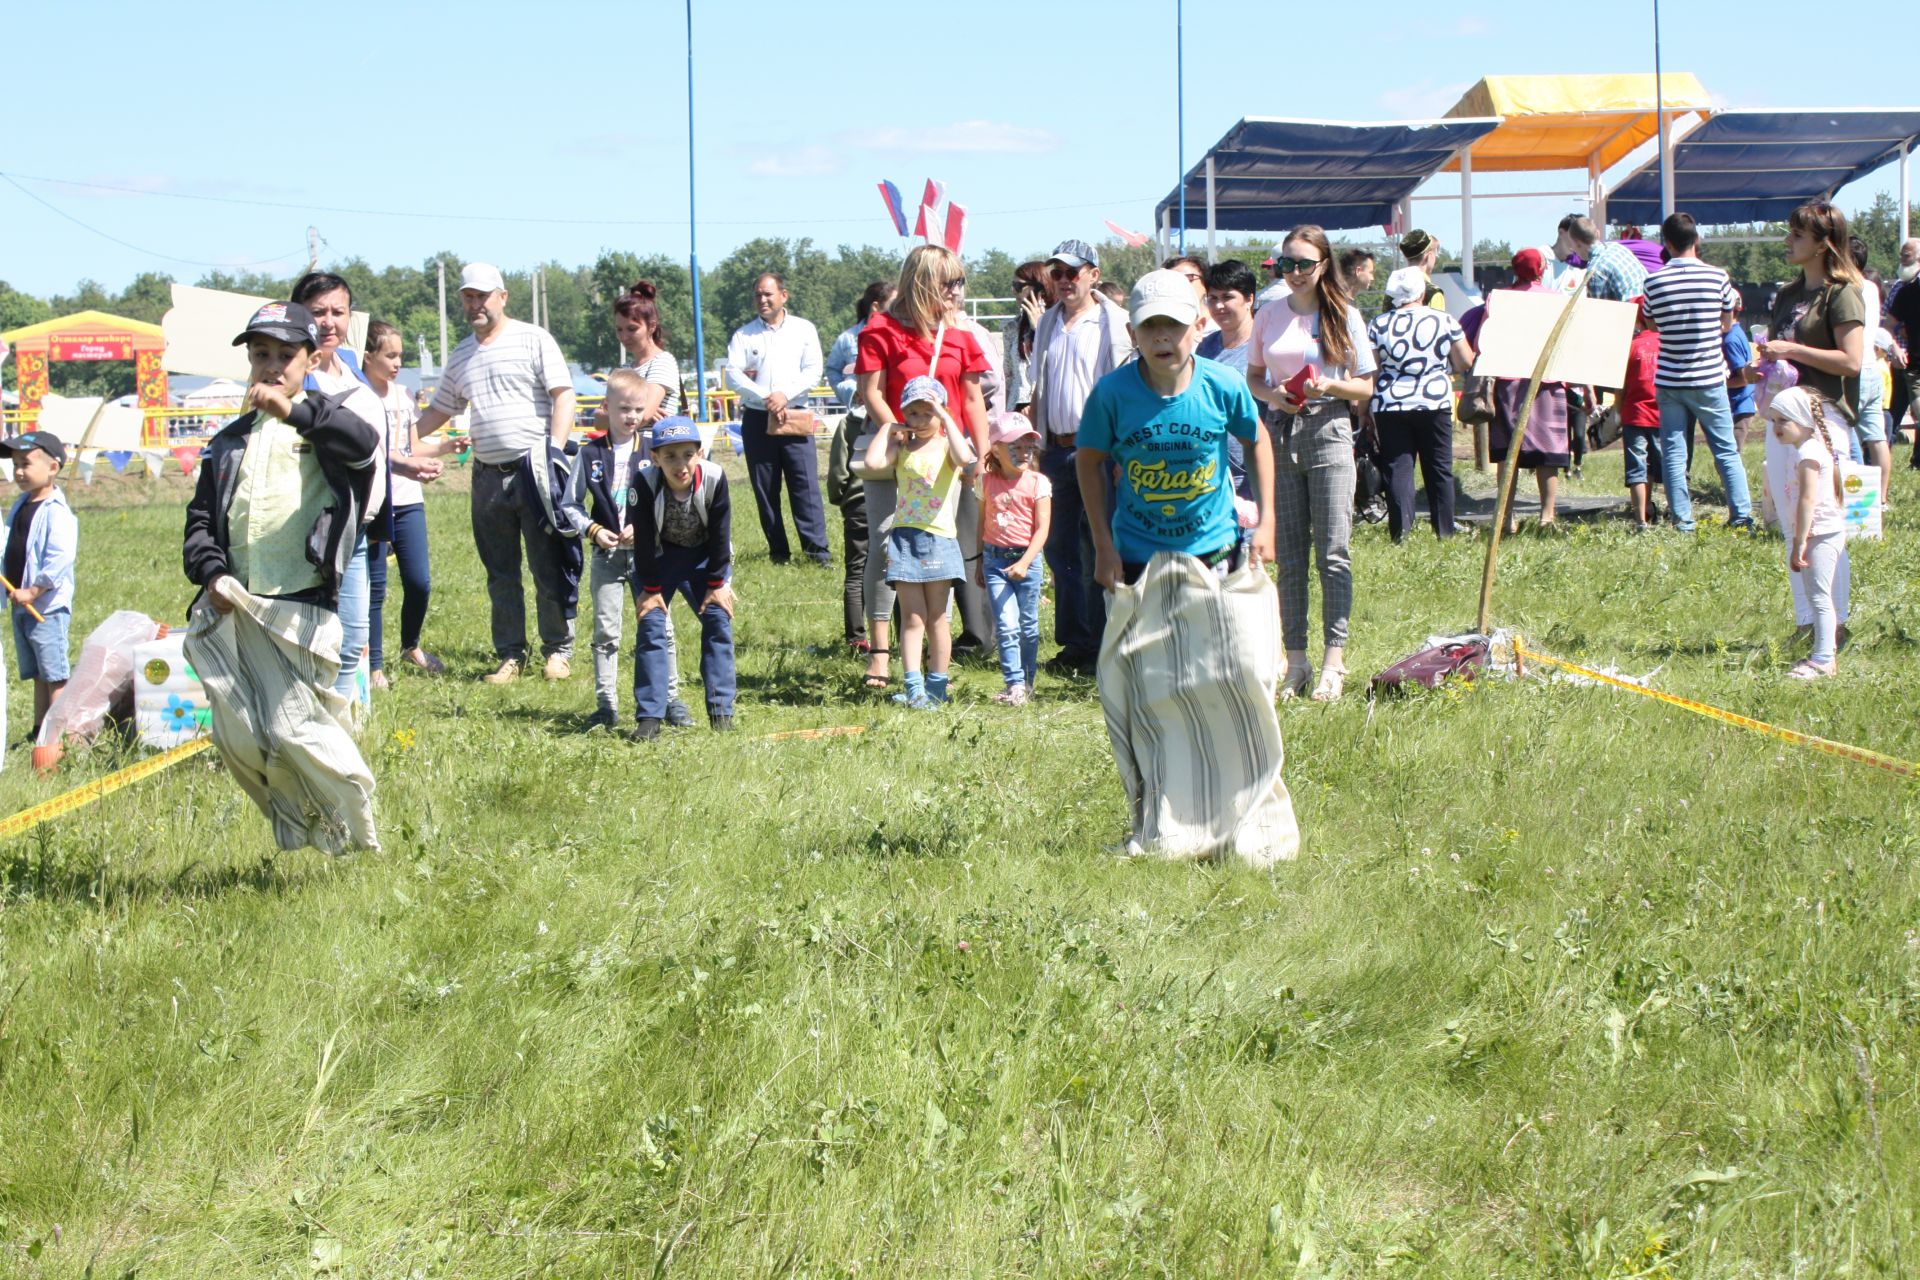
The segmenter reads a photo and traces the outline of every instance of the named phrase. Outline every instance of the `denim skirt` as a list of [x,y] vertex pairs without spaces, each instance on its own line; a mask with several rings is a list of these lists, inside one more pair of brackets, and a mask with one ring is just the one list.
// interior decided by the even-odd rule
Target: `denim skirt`
[[895,527],[887,534],[887,581],[891,583],[928,583],[958,581],[964,577],[963,557],[957,539],[936,534],[924,529]]

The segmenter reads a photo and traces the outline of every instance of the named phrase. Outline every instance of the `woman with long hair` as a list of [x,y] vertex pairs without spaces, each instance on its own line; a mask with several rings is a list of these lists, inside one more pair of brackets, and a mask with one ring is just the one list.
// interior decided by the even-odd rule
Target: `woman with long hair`
[[1814,200],[1800,206],[1790,214],[1784,245],[1788,264],[1798,268],[1801,274],[1781,289],[1771,310],[1768,338],[1756,348],[1761,360],[1787,360],[1798,373],[1798,384],[1824,399],[1827,422],[1833,423],[1836,411],[1850,433],[1855,429],[1861,406],[1860,374],[1865,360],[1866,316],[1862,279],[1852,257],[1845,213],[1825,200]]
[[1344,653],[1352,604],[1350,546],[1356,471],[1353,407],[1371,399],[1376,363],[1359,310],[1348,295],[1322,227],[1308,223],[1291,230],[1282,242],[1276,265],[1290,291],[1283,304],[1271,304],[1256,312],[1246,377],[1254,398],[1273,409],[1268,425],[1274,437],[1276,551],[1282,628],[1287,667],[1280,695],[1293,698],[1306,690],[1313,672],[1308,657],[1308,564],[1310,551],[1322,584],[1324,653],[1322,678],[1311,694],[1315,701],[1338,700],[1344,689]]
[[[857,361],[858,400],[867,410],[868,430],[855,445],[855,457],[861,456],[875,433],[886,432],[903,421],[899,396],[914,377],[931,376],[943,386],[954,417],[973,443],[976,458],[987,450],[989,421],[981,380],[988,367],[987,356],[972,332],[951,322],[952,296],[962,294],[967,276],[960,258],[942,246],[922,245],[910,251],[902,268],[894,301],[887,309],[875,313],[859,337]],[[895,594],[884,581],[884,556],[869,555],[865,587],[870,649],[865,685],[878,691],[889,685],[890,624]],[[871,542],[890,529],[898,494],[893,477],[869,472],[863,476]],[[961,510],[960,527],[967,527],[968,511]]]

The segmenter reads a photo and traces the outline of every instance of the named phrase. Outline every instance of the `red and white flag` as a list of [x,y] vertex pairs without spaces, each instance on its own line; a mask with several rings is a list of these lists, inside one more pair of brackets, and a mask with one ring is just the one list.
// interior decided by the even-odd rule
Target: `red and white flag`
[[960,254],[966,227],[967,212],[965,206],[949,202],[946,219],[944,241],[945,247],[956,255]]
[[937,209],[933,206],[923,203],[919,208],[913,233],[930,243],[937,223]]
[[1130,247],[1136,247],[1147,244],[1150,238],[1146,235],[1128,230],[1110,219],[1103,219],[1104,225]]

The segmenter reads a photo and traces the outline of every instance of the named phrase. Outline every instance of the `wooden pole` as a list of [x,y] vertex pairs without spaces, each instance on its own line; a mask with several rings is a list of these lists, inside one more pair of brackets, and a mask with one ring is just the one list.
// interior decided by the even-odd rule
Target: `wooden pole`
[[1549,335],[1537,360],[1506,452],[1493,525],[1483,572],[1476,626],[1476,632],[1488,634],[1498,551],[1510,507],[1517,476],[1517,457],[1543,378],[1576,306],[1586,292],[1584,274],[1572,286],[1568,300]]

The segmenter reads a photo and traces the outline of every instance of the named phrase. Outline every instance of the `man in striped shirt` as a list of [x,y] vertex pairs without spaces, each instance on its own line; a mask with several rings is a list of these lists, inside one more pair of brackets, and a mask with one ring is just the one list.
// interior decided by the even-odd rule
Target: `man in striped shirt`
[[1722,338],[1733,317],[1737,299],[1726,272],[1698,258],[1699,233],[1692,216],[1676,212],[1662,223],[1662,239],[1670,259],[1660,271],[1645,278],[1646,309],[1661,336],[1655,383],[1660,419],[1663,482],[1675,525],[1685,533],[1695,528],[1686,467],[1686,445],[1691,422],[1698,420],[1726,490],[1730,526],[1751,529],[1753,522],[1748,483],[1734,435]]
[[[563,537],[546,526],[537,495],[517,493],[522,460],[537,449],[536,461],[543,460],[549,442],[564,449],[574,422],[576,399],[570,371],[557,343],[546,330],[505,316],[507,292],[500,271],[487,263],[472,263],[462,270],[460,298],[473,333],[459,344],[449,358],[432,403],[417,419],[417,435],[424,438],[464,409],[469,410],[472,463],[471,521],[476,548],[486,572],[491,609],[491,637],[500,666],[483,679],[492,684],[516,680],[527,659],[526,615],[521,568],[523,542],[534,581],[537,620],[547,680],[569,678],[578,585],[565,582],[555,544]],[[435,452],[450,452],[455,445],[441,440]]]

